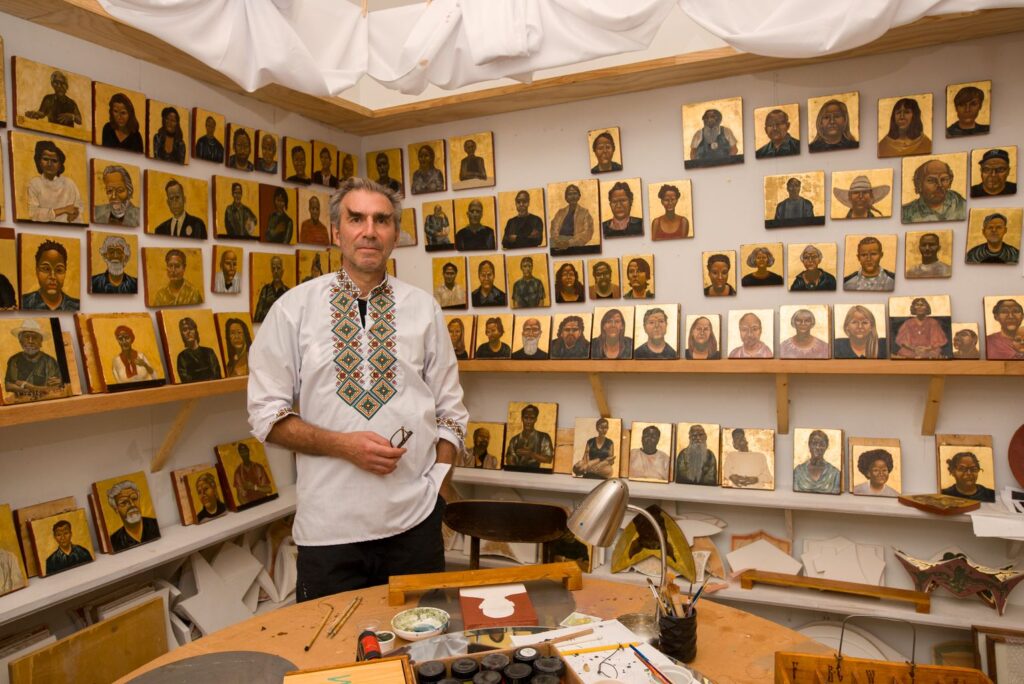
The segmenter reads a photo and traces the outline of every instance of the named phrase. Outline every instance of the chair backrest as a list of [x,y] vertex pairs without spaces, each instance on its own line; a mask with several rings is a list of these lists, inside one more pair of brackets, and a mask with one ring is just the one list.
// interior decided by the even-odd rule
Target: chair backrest
[[444,522],[453,530],[471,537],[471,569],[479,568],[479,540],[519,543],[545,543],[557,540],[567,531],[567,514],[563,508],[555,505],[516,501],[464,500],[448,504],[444,516]]

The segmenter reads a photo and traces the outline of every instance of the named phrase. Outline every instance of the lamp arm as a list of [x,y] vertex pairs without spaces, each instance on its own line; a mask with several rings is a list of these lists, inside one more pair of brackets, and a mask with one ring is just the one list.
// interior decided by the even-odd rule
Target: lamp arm
[[653,515],[646,510],[633,504],[627,504],[626,510],[639,514],[645,517],[654,529],[660,544],[661,575],[659,589],[662,596],[668,596],[667,585],[667,546],[665,536],[658,522]]

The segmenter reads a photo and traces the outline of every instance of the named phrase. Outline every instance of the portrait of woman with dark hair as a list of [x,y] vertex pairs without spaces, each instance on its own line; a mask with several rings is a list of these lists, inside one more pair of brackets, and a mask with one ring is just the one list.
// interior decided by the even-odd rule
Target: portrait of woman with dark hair
[[995,491],[988,487],[978,482],[979,473],[983,470],[978,456],[971,451],[961,451],[945,461],[949,473],[954,480],[953,484],[941,489],[942,494],[983,502],[995,503]]
[[895,466],[894,458],[890,452],[884,449],[878,448],[864,451],[856,458],[856,468],[868,481],[853,486],[852,493],[856,495],[882,496],[895,497],[899,496],[899,492],[888,484],[892,472]]
[[590,169],[593,174],[620,171],[624,168],[621,163],[614,161],[613,156],[616,150],[616,144],[615,139],[610,130],[605,130],[593,137],[591,161],[596,161],[596,164]]
[[[924,122],[921,107],[916,97],[905,97],[899,99],[893,104],[889,119],[888,133],[878,142],[878,158],[928,154],[932,151],[932,141],[925,129],[926,122],[930,130],[930,121]],[[884,121],[882,108],[887,101],[879,100],[879,122]],[[930,99],[930,95],[916,96]]]
[[716,360],[721,358],[721,353],[711,320],[706,316],[699,316],[690,324],[685,354],[685,358],[689,360]]
[[706,258],[706,269],[708,285],[704,288],[704,296],[736,296],[736,289],[729,281],[731,266],[731,259],[726,253],[715,253]]
[[416,194],[445,191],[446,187],[444,175],[436,166],[436,152],[431,144],[421,144],[416,152],[419,168],[413,171],[411,193]]
[[585,288],[580,279],[578,271],[573,263],[568,261],[561,264],[555,273],[554,283],[555,299],[556,303],[573,303],[586,301]]
[[134,106],[130,98],[123,93],[119,92],[111,96],[108,106],[108,112],[109,120],[103,125],[101,143],[105,147],[121,149],[138,153],[144,152],[144,143]]
[[273,191],[273,210],[270,214],[266,223],[266,229],[263,241],[268,242],[286,244],[293,244],[294,222],[287,212],[289,202],[288,193],[282,187],[275,187]]
[[248,355],[252,342],[251,331],[244,321],[238,318],[231,317],[225,322],[224,329],[225,349],[227,353],[226,372],[226,377],[232,377],[248,375]]
[[28,199],[28,220],[42,222],[87,224],[81,192],[73,180],[64,175],[67,156],[52,140],[42,139],[35,143],[33,159],[38,175],[29,181],[26,188]]
[[182,164],[186,164],[187,148],[180,114],[174,106],[166,106],[162,108],[160,116],[161,124],[159,128],[153,136],[151,152],[151,157],[161,160]]
[[[836,98],[831,98],[821,104],[816,117],[815,136],[809,145],[809,151],[816,152],[859,148],[859,142],[851,129],[850,114],[846,103]],[[853,93],[855,101],[857,94]]]
[[[21,300],[21,310],[41,310],[75,312],[80,311],[80,300],[65,292],[65,280],[69,271],[69,256],[67,248],[58,241],[47,239],[40,243],[34,254],[35,273],[39,289],[23,294]],[[76,263],[71,270],[77,275],[78,267]],[[23,252],[22,259],[26,256]]]
[[593,336],[591,343],[591,359],[631,359],[633,350],[633,339],[626,335],[627,326],[625,317],[620,309],[612,308],[605,311],[601,318],[599,328],[601,334]]
[[460,318],[454,317],[446,324],[457,360],[466,360],[470,359],[465,340],[465,326]]
[[587,439],[577,461],[573,464],[572,471],[574,476],[589,479],[608,479],[617,473],[614,440],[607,436],[610,424],[608,418],[600,417],[595,424],[596,436]]
[[[475,353],[475,359],[511,359],[511,347],[501,339],[505,334],[504,324],[499,316],[488,317],[484,322],[483,330],[486,341],[478,346]],[[477,339],[481,336],[478,327]]]
[[658,191],[657,196],[661,203],[665,213],[653,219],[651,226],[651,240],[661,240],[678,239],[690,237],[690,224],[686,216],[676,213],[676,208],[681,196],[680,188],[671,184],[663,184]]

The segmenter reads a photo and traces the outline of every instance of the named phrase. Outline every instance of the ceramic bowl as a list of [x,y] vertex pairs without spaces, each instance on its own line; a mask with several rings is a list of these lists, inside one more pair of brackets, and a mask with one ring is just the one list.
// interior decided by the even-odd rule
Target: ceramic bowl
[[446,611],[431,607],[419,607],[403,611],[394,616],[391,623],[392,628],[398,636],[408,641],[416,641],[438,635],[446,631],[451,617]]

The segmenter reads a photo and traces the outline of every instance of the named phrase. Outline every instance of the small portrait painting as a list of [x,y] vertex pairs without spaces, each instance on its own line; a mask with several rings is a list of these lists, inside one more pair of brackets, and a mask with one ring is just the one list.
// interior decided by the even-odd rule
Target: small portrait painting
[[742,97],[735,97],[711,101],[682,105],[682,117],[683,139],[687,147],[684,152],[684,168],[689,169],[743,163],[743,138]]
[[339,183],[352,177],[359,175],[358,170],[358,160],[356,156],[347,152],[339,151]]
[[18,288],[17,247],[14,228],[0,227],[0,311],[17,310],[20,301]]
[[601,200],[602,231],[604,239],[624,237],[639,237],[644,235],[644,227],[641,194],[642,183],[638,177],[614,181],[598,181]]
[[220,345],[221,355],[224,361],[224,377],[239,377],[248,375],[248,356],[254,336],[253,331],[253,324],[250,313],[246,312],[219,312],[214,314],[216,327]]
[[469,267],[471,298],[474,307],[503,307],[508,305],[507,287],[504,256],[499,254],[490,254],[482,256],[469,256]]
[[9,135],[14,220],[64,224],[87,225],[88,221],[84,199],[89,186],[84,143],[53,140],[10,130]]
[[596,224],[599,217],[599,185],[597,180],[590,179],[571,182],[552,183],[547,186],[548,203],[556,209],[550,219],[549,236],[550,253],[555,256],[564,256],[582,254],[599,254],[601,250],[601,232]]
[[951,138],[986,134],[990,133],[991,117],[991,101],[992,81],[987,80],[968,83],[949,84],[946,88],[946,137]]
[[159,539],[161,535],[145,474],[141,471],[98,481],[93,484],[93,490],[97,497],[103,520],[97,522],[98,533],[105,533],[109,538],[112,553],[117,553]]
[[201,524],[225,514],[228,510],[224,502],[216,467],[211,466],[208,468],[188,473],[184,476],[191,506],[197,524]]
[[[7,118],[7,109],[6,88],[5,79],[3,73],[4,69],[0,69],[0,127],[6,127]],[[0,37],[0,64],[5,64],[6,62],[2,37]]]
[[[330,197],[327,192],[306,188],[297,188],[297,208],[299,229],[297,243],[327,246],[330,242],[329,231],[327,226],[322,219],[328,219]],[[412,232],[415,237],[415,228],[413,224]],[[401,235],[407,234],[403,230]],[[401,244],[400,238],[397,244]]]
[[194,309],[190,310],[176,310],[158,311],[157,315],[165,350],[170,379],[173,384],[180,384],[221,379],[224,375],[217,337],[217,329],[212,311],[208,309]]
[[578,314],[557,314],[553,317],[552,326],[552,339],[550,349],[550,359],[588,359],[590,355],[590,342],[589,338],[592,316],[589,312]]
[[778,105],[756,108],[754,114],[755,158],[762,159],[796,155],[800,154],[800,116],[799,103]]
[[142,93],[93,80],[93,114],[93,144],[141,154],[145,152],[144,132],[140,119],[146,110],[146,96]]
[[955,322],[951,323],[953,355],[953,359],[980,359],[980,344],[979,327],[977,323],[971,322]]
[[785,285],[784,272],[783,248],[782,243],[741,244],[740,258],[741,262],[741,286],[746,287]]
[[755,359],[774,358],[774,309],[760,309],[758,310],[730,310],[728,318],[729,332],[728,339],[730,347],[728,358],[733,359]]
[[139,243],[137,235],[129,233],[117,233],[88,230],[87,234],[88,256],[88,293],[93,294],[114,294],[133,295],[139,292]]
[[553,266],[553,286],[555,303],[574,303],[586,301],[586,293],[583,278],[585,271],[583,259],[554,261]]
[[885,98],[880,98],[878,102],[878,158],[931,154],[932,150],[932,127],[933,97],[931,92],[909,96]]
[[408,145],[408,157],[411,165],[416,159],[416,168],[412,171],[411,194],[419,194],[447,191],[447,185],[445,173],[446,165],[446,147],[443,139],[437,139]]
[[[493,133],[488,131],[469,135],[451,137],[448,142],[450,158],[452,162],[453,176],[452,189],[459,190],[491,186],[495,186],[495,157]],[[458,172],[453,171],[457,166]]]
[[208,237],[206,222],[208,211],[209,185],[207,180],[169,174],[147,168],[145,174],[146,192],[145,215],[146,230],[149,234],[204,240]]
[[1024,332],[1021,328],[1024,317],[1024,295],[984,296],[985,331],[986,335],[985,344],[986,358],[990,360],[1024,360]]
[[90,317],[89,324],[96,350],[96,356],[101,366],[103,380],[109,391],[113,391],[163,385],[166,379],[160,346],[150,313],[132,313],[118,316],[103,317],[99,316]]
[[[411,207],[404,207],[398,219],[398,238],[396,242],[396,247],[403,247],[414,246],[418,244],[417,229],[417,219],[415,209]],[[325,199],[329,200],[329,196],[325,196]],[[323,207],[327,208],[326,203]]]
[[[0,221],[6,220],[7,218],[5,211],[7,202],[6,197],[6,193],[4,185],[4,172],[2,160],[0,160]],[[1,54],[0,58],[2,58]]]
[[807,105],[808,116],[815,116],[813,136],[811,136],[810,124],[808,133],[811,138],[808,148],[810,152],[820,152],[837,150],[854,149],[859,148],[859,92],[852,91],[845,93],[809,98]]
[[721,483],[723,487],[774,490],[774,430],[753,428],[731,428],[722,426],[722,470]]
[[259,208],[259,183],[229,176],[215,175],[211,178],[213,182],[214,224],[216,238],[257,240],[260,236],[259,219],[256,212]]
[[547,360],[549,356],[549,343],[551,328],[551,317],[544,315],[517,314],[515,317],[511,359],[516,360]]
[[298,249],[296,252],[296,279],[299,284],[312,280],[324,274],[329,264],[330,254],[325,250]]
[[981,198],[1017,194],[1017,145],[1007,145],[999,148],[980,148],[971,150],[971,167],[978,182],[971,185],[970,194],[971,198]]
[[92,122],[88,114],[92,93],[90,77],[16,56],[12,58],[13,78],[13,93],[15,109],[15,124],[20,127],[88,142],[92,139]]
[[465,450],[457,457],[455,465],[459,467],[467,467],[497,470],[501,469],[505,443],[505,424],[498,422],[482,422],[470,421],[467,425],[465,441]]
[[886,308],[884,303],[850,304],[834,304],[833,321],[833,359],[884,359],[888,357],[887,326]]
[[772,228],[817,225],[825,225],[825,176],[823,171],[768,176],[764,177],[764,220],[765,228]]
[[831,204],[830,218],[834,220],[887,218],[892,216],[893,204],[893,168],[832,172],[832,190],[833,200]]
[[277,498],[278,493],[267,457],[262,443],[253,438],[217,445],[215,449],[220,470],[227,485],[224,494],[229,508],[233,511],[241,510]]
[[[963,435],[949,441],[943,440],[941,435],[936,435],[937,478],[940,493],[970,500],[992,503],[996,501],[994,464],[991,437],[986,435]],[[965,444],[972,440],[975,444]]]
[[928,295],[911,297],[890,297],[888,305],[889,311],[889,327],[893,332],[890,357],[896,359],[952,359],[951,304],[949,295]]
[[295,276],[296,272],[296,254],[283,254],[263,252],[250,252],[250,278],[249,283],[250,309],[254,323],[262,323],[272,306],[285,292],[296,286]]
[[80,308],[82,265],[80,239],[76,237],[50,236],[22,232],[18,235],[20,274],[21,309],[61,312],[78,312]]
[[603,480],[618,477],[620,472],[620,452],[622,440],[622,419],[599,417],[597,418],[577,418],[575,422],[572,473],[574,477]]
[[554,438],[556,434],[558,405],[554,403],[537,402],[533,403],[511,401],[508,408],[507,431],[508,437],[502,469],[529,472],[552,472],[554,465]]
[[470,314],[465,315],[445,315],[446,325],[457,360],[468,360],[473,358],[474,347],[475,317]]
[[935,278],[949,278],[952,273],[952,252],[953,230],[936,230],[934,231],[907,231],[904,238],[905,256],[905,276],[912,279]]
[[692,314],[685,317],[685,329],[687,337],[686,343],[685,358],[689,360],[716,360],[721,359],[721,323],[719,314]]
[[[244,145],[244,141],[236,139],[233,131],[229,140],[232,145],[230,152],[234,159],[228,158],[228,167],[248,171],[254,170],[270,174],[278,174],[280,141],[278,135],[269,131],[247,128],[246,131],[249,135],[248,141],[255,144],[249,154],[245,154],[245,150],[235,150],[235,143],[238,142]],[[255,154],[255,161],[252,160]]]
[[609,128],[597,129],[588,131],[588,142],[590,146],[589,158],[592,174],[606,173],[623,170],[620,131],[619,127],[611,127]]
[[92,183],[91,203],[92,223],[133,228],[138,228],[142,223],[142,212],[140,198],[142,191],[142,176],[139,166],[93,158],[90,163]]
[[[4,381],[0,398],[0,404],[11,405],[60,398],[71,395],[71,384],[59,318],[0,318],[0,368],[4,373]],[[4,573],[0,573],[1,581]]]
[[144,247],[142,251],[146,306],[151,307],[186,306],[198,306],[205,300],[203,291],[205,279],[203,267],[203,251],[199,248],[169,248]]
[[221,164],[225,163],[225,137],[227,124],[224,116],[196,106],[193,110],[192,130],[193,146],[193,156],[198,159]]
[[292,245],[296,243],[295,225],[296,219],[297,192],[295,188],[287,188],[259,183],[259,210],[260,242]]
[[676,444],[676,454],[673,471],[673,479],[674,483],[708,486],[718,486],[720,482],[719,477],[720,425],[707,423],[684,423],[675,424]]
[[631,305],[619,307],[594,307],[594,321],[591,339],[591,359],[612,359],[623,360],[632,358],[633,347],[634,309]]
[[190,140],[190,122],[189,109],[147,98],[147,156],[152,159],[156,159],[184,165],[189,163],[190,154],[188,141]]
[[627,254],[622,258],[623,268],[623,282],[630,287],[623,292],[623,299],[654,299],[654,254]]
[[901,219],[903,224],[940,221],[963,221],[966,217],[967,171],[967,152],[927,156],[907,157],[902,160],[902,204]]
[[656,241],[689,238],[694,237],[692,195],[692,185],[690,180],[674,180],[648,184],[648,203],[651,220],[651,239]]
[[86,513],[84,509],[78,508],[51,516],[35,519],[29,522],[32,538],[31,546],[34,551],[40,576],[45,577],[94,561],[95,553],[92,545]]
[[311,141],[284,136],[283,140],[284,152],[282,170],[282,179],[288,182],[300,184],[309,185],[312,181],[311,175],[312,145]]
[[787,257],[788,271],[792,279],[789,287],[789,291],[835,291],[837,287],[837,247],[835,243],[789,243],[787,247]]
[[803,305],[781,305],[779,312],[779,359],[830,359],[830,336],[831,324],[829,306],[824,304],[807,304]]
[[451,257],[432,258],[432,274],[433,292],[435,299],[442,309],[461,308],[468,308],[466,265],[466,257]]
[[455,251],[454,204],[452,200],[441,200],[423,203],[421,210],[424,218],[425,251]]
[[902,493],[901,478],[902,473],[901,462],[901,447],[898,439],[882,438],[868,438],[850,437],[849,444],[851,469],[850,476],[851,493],[857,495],[897,497]]
[[501,244],[504,249],[511,249],[544,247],[546,243],[544,192],[542,188],[530,188],[498,193],[499,224],[504,226],[501,238]]
[[511,346],[513,339],[513,314],[479,314],[476,318],[476,326],[475,339],[476,349],[473,357],[477,359],[510,359],[512,351]]
[[1022,210],[1019,206],[1008,208],[988,208],[982,209],[974,208],[970,210],[966,245],[965,264],[1017,264],[1019,260],[1022,230]]
[[630,450],[628,462],[628,476],[630,480],[668,483],[671,479],[671,473],[673,446],[673,425],[669,423],[650,423],[633,421],[630,431]]
[[457,198],[454,202],[454,212],[456,227],[454,237],[457,250],[462,251],[494,251],[496,247],[496,232],[494,227],[496,223],[495,205],[494,196]]
[[[255,165],[253,161],[254,151],[255,129],[235,124],[227,124],[225,137],[227,148],[225,152],[225,163],[228,168],[235,171],[252,172],[255,168],[259,168],[259,163],[262,159],[258,159]],[[277,138],[271,134],[263,134],[265,144],[273,162],[273,173],[277,173]]]
[[889,292],[894,291],[897,248],[897,235],[848,235],[845,240],[844,267],[844,291],[884,291]]
[[589,272],[589,287],[591,300],[612,299],[619,299],[622,295],[619,275],[619,260],[616,256],[607,258],[593,259],[588,260]]
[[333,144],[317,140],[312,140],[312,160],[314,169],[311,176],[312,184],[327,188],[337,188],[339,183],[338,178],[338,163],[339,159],[337,147]]
[[634,351],[633,359],[678,359],[679,313],[679,304],[647,304],[635,306]]
[[383,150],[371,151],[366,154],[367,177],[384,186],[404,197],[404,180],[401,148],[392,148]]
[[736,262],[736,253],[733,249],[725,251],[708,251],[702,252],[701,260],[703,269],[703,287],[704,295],[708,297],[725,296],[735,296],[737,280],[733,266]]
[[548,281],[548,257],[546,253],[508,255],[505,258],[508,269],[511,292],[511,307],[515,309],[522,308],[530,308],[547,307],[551,306],[550,295],[550,285]]
[[[8,504],[0,504],[0,596],[10,593],[28,586],[28,577],[10,507]],[[0,105],[5,104],[0,99]],[[0,52],[0,59],[2,59],[2,52]]]
[[815,428],[795,428],[793,436],[793,491],[798,492],[840,495],[842,491],[843,477],[842,473],[844,457],[842,430]]

